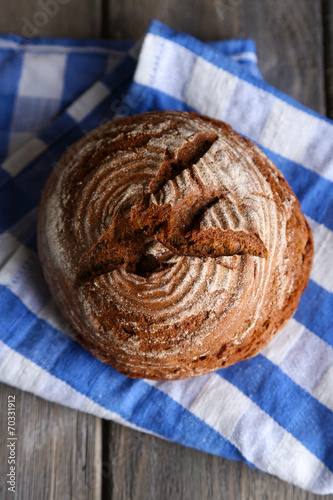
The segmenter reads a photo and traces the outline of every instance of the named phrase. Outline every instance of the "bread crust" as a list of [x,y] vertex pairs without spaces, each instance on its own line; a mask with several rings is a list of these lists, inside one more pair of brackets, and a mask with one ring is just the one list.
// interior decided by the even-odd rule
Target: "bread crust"
[[116,119],[87,134],[65,153],[52,173],[43,191],[38,214],[38,251],[44,274],[55,300],[80,343],[97,358],[130,377],[170,380],[202,375],[256,355],[291,318],[308,283],[313,255],[313,242],[311,230],[301,210],[299,202],[281,173],[258,147],[232,130],[228,124],[194,113],[168,111],[148,113]]

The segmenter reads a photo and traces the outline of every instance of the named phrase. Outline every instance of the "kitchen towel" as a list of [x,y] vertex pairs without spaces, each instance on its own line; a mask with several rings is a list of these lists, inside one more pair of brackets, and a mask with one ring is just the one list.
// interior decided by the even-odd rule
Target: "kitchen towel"
[[[258,70],[254,43],[250,40],[204,43],[186,34],[175,31],[154,20],[142,42],[135,45],[126,42],[42,39],[26,40],[10,35],[0,37],[0,139],[2,164],[0,168],[0,381],[48,399],[201,450],[246,463],[316,493],[333,493],[333,162],[333,123],[265,83]],[[52,169],[63,152],[87,131],[116,116],[132,114],[155,109],[194,110],[228,122],[240,133],[257,143],[282,171],[299,199],[314,233],[315,257],[309,285],[293,318],[282,332],[255,358],[198,378],[171,382],[133,380],[96,360],[71,337],[68,327],[55,306],[45,283],[36,253],[36,213],[41,191]]]

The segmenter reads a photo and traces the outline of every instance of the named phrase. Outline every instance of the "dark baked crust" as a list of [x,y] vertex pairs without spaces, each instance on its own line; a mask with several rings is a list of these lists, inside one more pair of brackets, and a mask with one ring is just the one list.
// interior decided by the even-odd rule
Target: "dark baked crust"
[[200,375],[254,356],[265,346],[294,313],[308,282],[313,254],[312,234],[295,196],[281,173],[254,144],[238,135],[227,124],[196,114],[169,111],[146,113],[132,117],[119,118],[98,128],[73,145],[60,160],[43,191],[38,220],[38,251],[46,279],[57,303],[81,343],[97,357],[129,376],[159,379],[175,379]]

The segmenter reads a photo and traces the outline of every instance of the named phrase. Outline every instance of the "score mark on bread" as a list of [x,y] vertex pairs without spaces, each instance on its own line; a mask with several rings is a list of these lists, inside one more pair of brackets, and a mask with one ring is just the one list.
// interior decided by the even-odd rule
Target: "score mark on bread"
[[[252,232],[216,229],[190,229],[195,221],[197,226],[199,221],[197,216],[206,208],[218,202],[223,195],[218,189],[208,189],[204,187],[201,192],[197,190],[193,190],[185,195],[183,199],[173,206],[169,204],[158,205],[150,202],[146,199],[132,207],[129,218],[125,219],[121,212],[117,213],[112,222],[110,229],[103,234],[96,243],[83,257],[79,264],[78,277],[78,283],[84,283],[98,276],[122,267],[127,271],[138,274],[148,274],[164,269],[162,260],[146,253],[146,247],[154,240],[158,241],[167,248],[175,255],[195,257],[217,257],[247,254],[260,257],[267,257],[267,249],[258,235]],[[155,184],[151,181],[150,186]]]

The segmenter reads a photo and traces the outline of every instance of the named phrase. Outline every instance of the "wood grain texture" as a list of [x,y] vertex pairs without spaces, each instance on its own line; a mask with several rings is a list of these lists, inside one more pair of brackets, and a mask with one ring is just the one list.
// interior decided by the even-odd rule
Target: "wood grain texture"
[[101,427],[101,420],[95,417],[44,401],[36,396],[0,384],[0,406],[1,410],[0,429],[0,498],[4,500],[13,499],[13,494],[8,491],[5,478],[9,471],[7,462],[8,448],[6,449],[7,435],[7,405],[8,395],[16,395],[16,434],[17,438],[16,455],[16,498],[23,500],[92,500],[101,498],[101,446],[102,440]]
[[212,0],[208,2],[197,0],[179,2],[179,0],[160,1],[150,0],[109,0],[109,37],[137,39],[144,33],[153,17],[176,29],[184,31],[201,39],[253,38],[257,44],[260,68],[266,81],[312,108],[322,113],[326,111],[325,104],[322,41],[321,5],[319,1],[307,0],[281,0],[277,2],[273,0]]
[[321,5],[320,1],[302,0],[291,1],[285,0],[277,2],[270,0],[265,2],[265,9],[262,2],[256,0],[248,2],[244,1],[240,12],[241,22],[241,35],[255,39],[257,43],[259,66],[266,81],[293,97],[307,106],[318,111],[323,114],[326,112],[324,78],[323,42]]
[[323,14],[324,36],[325,71],[326,95],[326,113],[329,118],[333,119],[333,0],[323,0]]
[[108,484],[104,484],[104,492],[107,488],[108,493],[103,496],[103,500],[237,500],[320,500],[322,496],[312,494],[282,481],[270,475],[251,469],[246,464],[229,461],[216,456],[210,455],[131,430],[116,424],[111,424],[109,431],[108,441],[110,459],[107,465],[110,474],[104,479]]
[[102,17],[101,0],[9,0],[0,0],[0,32],[5,33],[16,33],[25,37],[40,36],[89,37],[100,37]]

